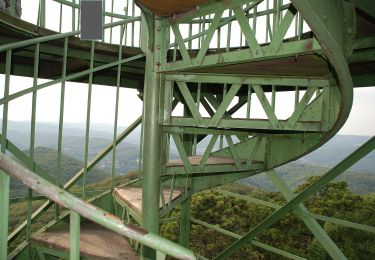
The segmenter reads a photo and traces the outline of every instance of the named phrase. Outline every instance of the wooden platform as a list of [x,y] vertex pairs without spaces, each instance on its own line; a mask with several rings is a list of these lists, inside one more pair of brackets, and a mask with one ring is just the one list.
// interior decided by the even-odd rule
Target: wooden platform
[[[232,158],[224,157],[209,157],[206,163],[206,165],[222,165],[235,164],[234,160]],[[199,164],[202,159],[202,156],[189,156],[188,158],[191,165],[195,166]],[[171,160],[165,165],[170,167],[177,166],[183,166],[183,164],[182,160]]]
[[[139,215],[141,216],[142,210],[142,188],[140,187],[126,187],[122,188],[114,188],[114,189],[113,193],[124,202]],[[164,195],[166,203],[167,205],[169,198],[170,194],[170,190],[169,189],[165,189],[164,191]],[[172,200],[174,200],[178,198],[181,194],[180,190],[175,190],[172,196]],[[160,201],[159,206],[162,207],[162,203],[160,199]]]
[[[120,235],[93,223],[83,223],[81,226],[80,247],[81,255],[90,259],[112,259],[110,260],[126,259],[130,260],[139,259],[139,257],[124,237]],[[33,243],[57,250],[69,252],[70,246],[69,227],[65,227],[58,230],[46,232],[33,237],[32,239]]]

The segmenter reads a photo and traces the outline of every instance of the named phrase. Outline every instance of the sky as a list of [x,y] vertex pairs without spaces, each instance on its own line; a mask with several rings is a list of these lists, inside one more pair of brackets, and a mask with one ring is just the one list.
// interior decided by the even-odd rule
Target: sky
[[[352,110],[347,122],[340,131],[339,134],[362,135],[375,135],[375,118],[373,114],[375,110],[375,87],[371,88],[358,88],[354,90],[354,97]],[[112,125],[114,121],[115,99],[115,87],[93,85],[92,99],[91,122],[108,124]],[[67,82],[66,87],[64,122],[81,123],[86,121],[86,109],[88,88],[86,84]],[[60,93],[60,85],[58,84],[38,91],[37,98],[37,120],[43,122],[57,122],[59,115]],[[142,114],[142,103],[137,96],[137,90],[121,88],[120,92],[119,115],[119,125],[125,126],[130,124]],[[9,106],[9,119],[17,121],[29,121],[31,116],[31,93],[11,102]],[[276,114],[279,119],[285,119],[292,113],[294,96],[283,93],[277,95],[276,110]],[[47,15],[48,26],[52,29],[57,29],[59,19],[55,16],[59,11],[59,4],[51,4],[53,1],[46,1],[48,10]],[[32,86],[32,79],[22,77],[12,76],[10,92],[14,93]],[[37,9],[34,1],[22,1],[23,10],[23,14],[22,18],[35,23],[36,19]],[[71,17],[71,8],[65,8],[63,11],[63,31],[70,31]],[[259,103],[255,98],[252,107],[252,117],[265,118],[265,114]],[[116,6],[117,10],[124,10],[124,1],[115,1],[115,3],[123,4],[120,6]],[[246,111],[243,109],[237,113],[237,116],[243,115]],[[177,110],[176,114],[182,114],[181,105]],[[0,75],[0,82],[4,82],[4,75]],[[0,93],[3,93],[4,86],[0,85]],[[42,83],[47,80],[40,79],[37,83]],[[106,9],[110,9],[109,5]],[[207,115],[203,112],[203,116]]]

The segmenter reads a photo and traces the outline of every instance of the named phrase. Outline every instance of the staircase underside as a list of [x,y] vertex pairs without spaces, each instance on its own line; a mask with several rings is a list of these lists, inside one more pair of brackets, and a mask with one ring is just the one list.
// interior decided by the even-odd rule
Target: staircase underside
[[[114,260],[123,259],[132,260],[139,259],[139,257],[135,252],[126,239],[120,235],[93,223],[82,223],[80,229],[80,248],[81,256],[91,259],[109,259]],[[48,231],[33,237],[32,242],[37,245],[69,253],[70,246],[69,227],[68,226],[52,231]]]
[[[54,35],[56,32],[43,28],[19,19],[0,11],[0,45],[18,42],[39,37]],[[63,62],[62,57],[64,49],[64,39],[54,40],[46,43],[42,43],[40,49],[40,69],[38,77],[46,79],[57,79],[61,78]],[[89,69],[91,41],[82,41],[77,37],[69,37],[67,65],[67,75]],[[124,73],[120,83],[122,87],[135,88],[139,89],[143,88],[144,76],[144,58],[140,58],[123,64],[122,69]],[[13,62],[12,75],[33,77],[34,51],[34,47],[26,47],[13,50]],[[94,66],[96,67],[118,61],[118,45],[96,42],[95,45],[95,55]],[[93,83],[101,85],[116,86],[117,66],[111,68],[99,71],[94,74]],[[142,54],[140,48],[132,47],[125,47],[122,52],[122,60],[137,55]],[[5,74],[5,58],[6,52],[0,52],[0,73]],[[88,82],[88,75],[71,80],[74,82]]]
[[[306,54],[292,57],[286,57],[270,60],[247,62],[236,64],[224,64],[207,68],[200,68],[184,70],[195,73],[206,73],[256,75],[265,75],[319,77],[325,77],[330,74],[330,69],[325,60],[319,55],[310,53],[308,48]],[[55,32],[18,19],[0,11],[0,45],[55,34]],[[61,78],[62,64],[61,56],[63,52],[63,39],[41,45],[40,78],[51,79]],[[375,63],[371,54],[367,54],[368,49],[359,48],[354,50],[353,58],[350,62],[349,66],[355,86],[370,86],[374,84],[375,79],[363,81],[363,78],[373,74]],[[67,69],[67,75],[78,72],[89,68],[90,52],[90,41],[81,41],[78,37],[70,37]],[[123,75],[119,86],[130,88],[143,89],[144,81],[145,57],[127,63],[122,66]],[[34,48],[22,48],[13,52],[13,58],[14,66],[11,71],[13,75],[33,77]],[[118,58],[118,46],[111,44],[97,42],[95,48],[95,66],[116,62]],[[116,82],[116,65],[112,68],[94,73],[94,84],[115,86]],[[358,40],[374,37],[372,30],[368,30],[373,24],[363,18],[360,11],[357,15],[358,22],[357,26]],[[142,53],[139,47],[127,47],[123,51],[123,59]],[[177,10],[186,10],[180,7],[187,5],[193,7],[208,1],[201,0],[193,3],[184,4],[176,1],[175,5],[180,6]],[[0,73],[5,73],[5,52],[1,52],[0,57]],[[87,82],[88,76],[71,80],[77,82]],[[163,2],[169,11],[172,5],[167,4],[168,0]],[[145,6],[153,1],[141,1]],[[225,50],[215,50],[218,54]],[[196,51],[192,50],[193,57]]]

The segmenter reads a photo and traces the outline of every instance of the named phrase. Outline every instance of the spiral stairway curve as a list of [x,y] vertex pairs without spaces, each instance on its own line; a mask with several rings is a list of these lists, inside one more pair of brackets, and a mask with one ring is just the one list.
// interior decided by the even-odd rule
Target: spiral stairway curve
[[[38,26],[0,10],[0,73],[4,74],[5,90],[0,102],[3,107],[3,126],[1,136],[1,153],[10,153],[44,183],[68,191],[79,181],[83,180],[83,208],[74,207],[70,195],[60,191],[61,197],[55,198],[49,192],[22,179],[25,184],[49,199],[35,211],[29,210],[27,219],[8,235],[0,249],[15,244],[0,256],[12,259],[47,259],[52,256],[63,258],[114,259],[138,259],[162,259],[167,255],[205,259],[181,248],[169,241],[162,241],[159,246],[118,230],[128,230],[152,236],[159,233],[160,221],[178,205],[181,209],[180,230],[180,246],[189,247],[191,196],[195,193],[271,170],[312,152],[332,138],[346,122],[352,106],[354,88],[375,86],[375,9],[365,1],[312,1],[304,0],[280,1],[258,0],[218,1],[198,0],[185,2],[168,0],[159,1],[141,0],[126,7],[126,15],[118,14],[112,11],[104,14],[112,20],[105,30],[111,30],[111,41],[96,42],[79,40],[79,26],[74,25],[72,32],[58,33],[45,28],[45,6],[39,2]],[[65,85],[66,81],[89,85],[89,98],[93,85],[104,85],[109,87],[137,89],[144,105],[143,114],[121,134],[117,133],[118,95],[116,99],[113,143],[104,148],[92,161],[88,160],[90,104],[87,109],[85,152],[84,168],[65,184],[59,183],[53,173],[47,173],[35,163],[33,152],[26,154],[7,137],[8,104],[27,94],[33,94],[30,152],[34,149],[36,92],[55,84]],[[141,124],[140,174],[134,181],[115,185],[113,169],[110,190],[88,199],[85,188],[87,175],[108,153],[116,154],[116,146]],[[34,77],[33,87],[9,94],[10,76]],[[123,223],[118,229],[87,213],[92,204],[116,216],[107,217]],[[257,226],[214,259],[225,259],[247,241],[253,241]],[[37,232],[32,231],[31,224],[54,206],[56,210],[56,218]],[[327,236],[320,236],[320,241],[333,259],[346,259],[342,253]],[[277,101],[280,96],[289,95],[293,108],[290,114],[281,119],[279,111],[287,105]],[[63,97],[60,105],[59,150],[61,160],[64,101]],[[79,13],[79,5],[74,1],[51,0],[75,10]],[[112,28],[120,27],[120,44],[112,42]],[[295,259],[301,258],[268,246],[275,253]],[[264,113],[262,119],[254,115],[254,101]],[[15,243],[24,232],[26,237],[22,243]],[[58,204],[71,210],[59,212]],[[135,15],[135,8],[141,9],[141,16]],[[38,84],[38,79],[47,79],[46,83]],[[95,243],[104,245],[100,249],[93,247]],[[315,235],[322,231],[318,223]],[[70,231],[66,220],[70,215]],[[28,202],[30,207],[32,199],[29,194]],[[132,39],[123,41],[129,34]]]

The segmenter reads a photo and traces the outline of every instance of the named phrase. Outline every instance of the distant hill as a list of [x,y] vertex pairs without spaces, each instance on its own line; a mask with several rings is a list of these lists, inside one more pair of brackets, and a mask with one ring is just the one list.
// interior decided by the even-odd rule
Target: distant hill
[[[277,168],[276,170],[289,186],[293,188],[293,189],[305,182],[310,176],[321,175],[329,171],[330,167],[323,167],[315,165],[304,164],[292,162],[286,165]],[[371,192],[375,192],[375,168],[372,174],[368,174],[360,173],[352,171],[348,171],[341,175],[337,180],[342,180],[347,181],[349,189],[356,194],[366,194]],[[276,189],[271,181],[267,177],[265,173],[262,173],[242,180],[241,179],[240,183],[249,185],[263,189],[267,191],[275,191]]]
[[[294,187],[306,180],[308,176],[319,174],[326,171],[343,159],[371,137],[365,136],[343,135],[337,135],[320,148],[293,163],[283,166],[278,169],[286,180],[290,184]],[[67,170],[67,174],[74,171],[82,166],[84,152],[85,132],[85,125],[81,123],[64,123],[63,150],[67,160],[72,167]],[[375,150],[350,169],[350,171],[341,177],[348,181],[349,185],[353,192],[361,194],[375,190],[375,169],[374,165],[375,159]],[[49,170],[54,171],[56,157],[58,127],[57,123],[37,122],[36,143],[38,147],[37,158],[49,162],[44,166]],[[139,158],[140,136],[140,126],[135,131],[126,138],[117,148],[115,168],[117,173],[123,173],[138,168]],[[103,124],[97,124],[93,123],[90,128],[89,159],[90,160],[107,145],[112,143],[112,139],[113,133],[112,126]],[[29,145],[30,122],[9,121],[8,126],[8,138],[23,150],[27,150]],[[268,182],[262,174],[243,181],[268,190],[272,190],[272,184]],[[99,164],[97,168],[105,172],[110,172],[112,163],[111,155],[107,155]],[[205,138],[202,142],[197,145],[198,153],[202,153],[208,144],[209,138]],[[170,158],[175,159],[179,158],[177,151],[172,142],[171,149]],[[119,127],[118,134],[125,128],[125,126]],[[96,179],[95,174],[92,175]]]
[[[303,164],[308,164],[320,166],[331,167],[335,165],[351,153],[361,145],[371,138],[370,136],[339,135],[336,135],[324,145],[315,151],[296,161]],[[361,160],[350,169],[352,171],[370,174],[375,176],[375,168],[374,164],[375,160],[375,150]]]
[[[315,151],[303,157],[296,161],[277,168],[277,171],[288,184],[294,188],[306,181],[308,177],[315,175],[320,175],[327,172],[331,168],[341,161],[372,137],[368,136],[342,135],[336,135],[324,145]],[[349,189],[354,193],[359,194],[365,194],[375,191],[375,151],[373,151],[357,163],[346,172],[340,176],[337,180],[343,180],[347,181]],[[264,173],[240,181],[244,183],[270,191],[275,191],[275,188],[265,175]]]
[[[37,147],[35,150],[35,160],[38,165],[47,173],[54,178],[56,176],[57,160],[57,152],[56,150],[44,147]],[[62,184],[66,183],[70,179],[80,170],[83,168],[83,162],[80,161],[68,155],[62,154],[62,169],[61,178]],[[111,173],[95,168],[88,173],[88,183],[95,183],[109,177]],[[25,188],[21,183],[16,180],[12,179],[11,186],[12,196],[17,196],[26,195],[27,192]],[[28,155],[29,151],[23,151]]]
[[[127,172],[138,167],[140,140],[140,127],[137,127],[117,148],[116,172]],[[85,135],[85,125],[80,123],[65,123],[63,131],[63,153],[77,160],[82,161],[84,157]],[[104,148],[113,143],[113,127],[109,125],[92,123],[90,127],[89,156],[89,161],[93,158]],[[35,140],[36,146],[57,150],[58,130],[58,124],[47,122],[37,122],[36,127],[36,136]],[[8,121],[8,138],[22,150],[26,150],[29,148],[30,136],[30,122]],[[111,171],[112,160],[110,155],[103,159],[100,165],[101,170]],[[124,126],[118,126],[118,135],[127,127]]]

